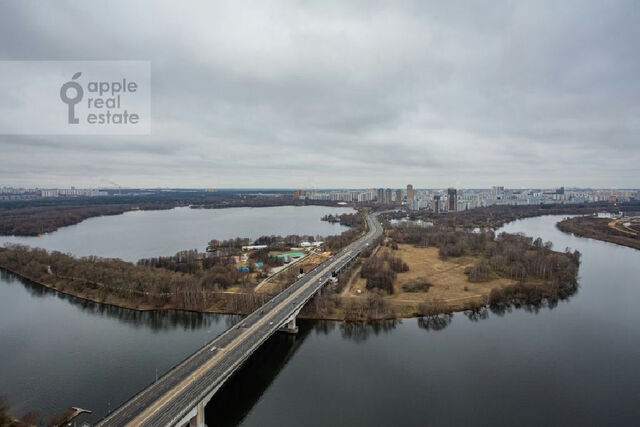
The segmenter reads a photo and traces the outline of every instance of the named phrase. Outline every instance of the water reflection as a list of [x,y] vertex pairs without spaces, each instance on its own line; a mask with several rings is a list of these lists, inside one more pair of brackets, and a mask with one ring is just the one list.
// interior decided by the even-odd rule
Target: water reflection
[[128,309],[106,304],[98,303],[59,292],[20,277],[3,270],[0,273],[0,279],[10,284],[19,283],[27,290],[30,295],[38,298],[53,297],[64,300],[73,306],[90,315],[97,315],[115,319],[136,329],[147,328],[156,331],[175,329],[192,330],[197,330],[210,327],[223,321],[227,328],[232,326],[243,317],[239,315],[224,315],[212,313],[204,313],[176,310],[154,310],[142,311]]
[[444,329],[451,324],[453,318],[453,314],[441,314],[439,315],[427,316],[418,318],[417,323],[420,328],[429,331],[439,331]]
[[319,320],[311,322],[313,329],[316,333],[324,335],[328,335],[335,330],[337,323],[336,321]]
[[343,338],[351,340],[357,343],[365,342],[372,334],[376,336],[383,333],[385,334],[393,331],[396,327],[402,323],[401,320],[383,320],[385,321],[366,322],[344,322],[340,323],[340,327],[341,335]]
[[330,336],[338,327],[342,337],[357,343],[362,343],[372,336],[389,333],[398,327],[402,322],[398,320],[382,321],[366,323],[326,321],[322,320],[299,320],[299,333],[295,335],[277,333],[268,339],[222,387],[213,397],[206,408],[205,419],[215,419],[215,425],[226,426],[239,425],[250,412],[290,360],[313,332],[320,335]]
[[[557,298],[546,298],[539,301],[516,303],[509,303],[493,304],[488,307],[491,312],[501,317],[507,313],[511,313],[515,309],[524,311],[528,313],[538,314],[542,310],[546,309],[550,311],[556,308],[561,301],[567,302],[578,294],[579,285],[576,285],[569,293]],[[487,316],[483,318],[489,318]],[[471,317],[467,316],[472,320]]]
[[477,308],[469,310],[464,311],[464,315],[470,320],[474,322],[476,322],[480,320],[484,320],[488,319],[489,315],[489,310],[485,307],[479,307],[481,308]]
[[[528,313],[537,314],[542,310],[546,309],[550,311],[557,307],[560,301],[567,301],[577,294],[578,286],[576,286],[570,294],[557,298],[547,298],[536,302],[516,303],[507,303],[495,304],[488,306],[476,307],[462,312],[463,315],[473,322],[490,319],[490,312],[501,318],[514,310],[521,310]],[[453,320],[453,314],[438,314],[440,315],[426,316],[418,318],[418,326],[428,331],[441,331],[451,324]]]
[[309,335],[312,330],[321,333],[327,333],[334,329],[336,322],[323,322],[301,321],[298,323],[299,331],[297,335],[277,333],[268,339],[232,376],[213,397],[206,407],[205,412],[205,420],[215,420],[216,426],[238,426],[252,409]]

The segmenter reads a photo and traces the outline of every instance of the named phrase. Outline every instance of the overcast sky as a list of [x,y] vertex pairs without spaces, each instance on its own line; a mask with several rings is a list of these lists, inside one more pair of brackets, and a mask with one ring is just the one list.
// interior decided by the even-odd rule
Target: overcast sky
[[0,1],[0,60],[149,60],[151,64],[152,135],[138,136],[0,136],[0,185],[55,186],[230,187],[399,187],[411,183],[416,187],[551,187],[555,186],[640,187],[640,3],[636,1],[398,1],[184,2],[180,1]]

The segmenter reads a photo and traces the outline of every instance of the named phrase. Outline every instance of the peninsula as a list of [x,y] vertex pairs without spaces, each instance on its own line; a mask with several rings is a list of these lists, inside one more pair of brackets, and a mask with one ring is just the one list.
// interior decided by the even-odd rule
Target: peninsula
[[[533,304],[565,298],[575,292],[580,255],[576,252],[555,252],[550,243],[528,237],[503,233],[497,236],[489,228],[481,231],[452,226],[445,221],[426,227],[410,222],[391,225],[392,214],[383,216],[384,234],[362,253],[355,263],[338,274],[327,289],[313,298],[301,312],[301,317],[357,321],[435,315],[492,306]],[[312,236],[264,236],[254,241],[239,238],[223,241],[211,240],[207,252],[184,251],[172,256],[140,260],[135,264],[117,259],[90,257],[77,258],[71,255],[18,245],[0,248],[0,267],[17,275],[55,290],[92,301],[138,310],[175,309],[222,313],[249,313],[293,284],[307,273],[364,233],[367,228],[363,214],[344,214],[325,220],[338,221],[351,227],[340,235],[327,237],[324,241],[315,243]],[[291,252],[291,247],[302,246],[302,252]],[[285,260],[289,254],[300,260]]]

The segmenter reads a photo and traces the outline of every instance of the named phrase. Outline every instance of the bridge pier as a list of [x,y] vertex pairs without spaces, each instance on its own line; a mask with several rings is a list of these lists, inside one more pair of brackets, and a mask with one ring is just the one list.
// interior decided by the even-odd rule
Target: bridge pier
[[205,422],[205,410],[206,406],[212,398],[213,396],[220,388],[223,385],[224,381],[208,393],[200,403],[184,416],[179,422],[175,423],[176,426],[187,427],[207,427],[207,424]]
[[201,402],[197,405],[196,409],[196,413],[189,421],[189,427],[206,427],[205,420],[205,415],[204,411],[205,407],[205,402]]
[[291,334],[295,334],[294,335],[298,333],[299,329],[296,324],[296,317],[298,313],[294,313],[279,330],[279,331]]

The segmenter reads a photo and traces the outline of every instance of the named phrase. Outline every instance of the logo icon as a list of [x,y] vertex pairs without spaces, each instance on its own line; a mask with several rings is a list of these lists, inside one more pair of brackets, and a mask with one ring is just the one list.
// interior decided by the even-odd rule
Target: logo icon
[[[81,85],[76,80],[81,76],[82,72],[78,72],[73,75],[72,79],[61,86],[60,93],[60,97],[63,102],[68,105],[68,124],[79,124],[79,119],[75,115],[75,105],[81,101],[84,93]],[[73,97],[69,97],[69,92],[72,92]]]

